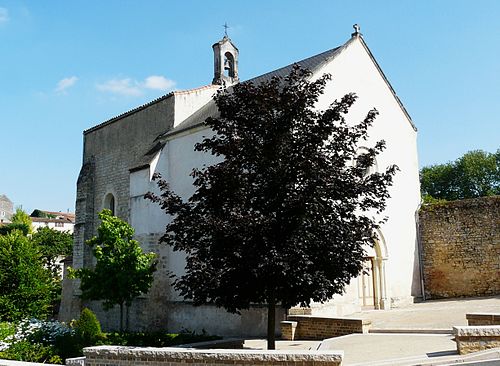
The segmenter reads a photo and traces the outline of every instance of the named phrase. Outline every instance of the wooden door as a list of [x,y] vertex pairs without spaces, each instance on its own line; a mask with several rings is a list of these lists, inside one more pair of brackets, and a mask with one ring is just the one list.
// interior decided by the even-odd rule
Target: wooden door
[[363,264],[363,270],[359,277],[359,281],[358,285],[359,291],[359,298],[362,309],[374,309],[375,300],[374,297],[374,287],[373,264],[373,258],[367,258]]

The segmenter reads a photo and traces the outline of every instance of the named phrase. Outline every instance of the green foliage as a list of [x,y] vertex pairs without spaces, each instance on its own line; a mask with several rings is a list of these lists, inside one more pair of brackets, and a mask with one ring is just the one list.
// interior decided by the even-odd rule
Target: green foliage
[[15,332],[15,326],[13,323],[7,322],[0,322],[0,341],[2,341],[8,336],[10,336],[14,334]]
[[123,330],[123,305],[130,306],[133,299],[149,290],[153,280],[153,274],[156,270],[156,255],[152,253],[144,253],[137,241],[133,239],[134,231],[132,227],[122,220],[112,215],[111,210],[104,210],[98,215],[102,222],[98,229],[98,235],[87,242],[92,248],[96,261],[95,269],[85,268],[70,271],[72,276],[80,278],[81,282],[82,298],[96,300],[103,300],[103,306],[106,311],[116,305],[120,305],[120,329]]
[[[66,358],[68,354],[66,350],[57,345],[58,341],[65,339],[71,339],[75,333],[63,323],[55,321],[41,321],[34,318],[29,320],[24,320],[16,324],[14,331],[0,342],[0,358],[4,358],[22,361],[39,362],[62,363],[62,359]],[[81,349],[70,355],[73,356],[81,354]]]
[[220,336],[211,336],[204,333],[200,334],[190,333],[177,333],[153,332],[149,333],[141,332],[115,332],[113,333],[107,333],[104,339],[99,343],[105,345],[135,346],[142,347],[168,347],[177,345],[208,341],[222,339]]
[[421,189],[423,198],[425,203],[433,203],[433,200],[445,200],[449,201],[461,199],[472,198],[495,195],[500,194],[500,149],[494,154],[478,150],[468,152],[453,162],[425,167],[420,170]]
[[289,307],[298,304],[306,306],[312,301],[323,302],[342,292],[351,279],[359,274],[366,254],[363,247],[373,245],[376,230],[384,219],[374,219],[374,213],[381,213],[389,196],[388,188],[398,167],[390,166],[384,171],[366,174],[385,145],[381,140],[359,155],[358,146],[366,143],[368,131],[379,112],[371,110],[364,119],[354,126],[346,122],[346,116],[356,99],[355,94],[348,94],[324,110],[315,109],[330,77],[326,75],[310,82],[311,73],[296,66],[286,78],[275,78],[257,85],[250,83],[237,84],[228,91],[220,91],[214,98],[221,117],[207,119],[206,124],[216,133],[195,146],[195,150],[221,157],[222,162],[192,171],[196,192],[186,201],[171,191],[167,182],[159,179],[160,197],[150,193],[146,196],[158,203],[172,218],[161,241],[187,254],[185,274],[175,279],[174,286],[184,298],[193,300],[195,305],[211,303],[236,313],[256,303],[268,305],[268,348],[274,347],[274,304]]
[[111,345],[157,347],[162,347],[220,339],[221,337],[207,335],[204,331],[202,334],[188,333],[172,334],[164,332],[139,332],[101,333],[100,325],[95,316],[90,310],[84,309],[79,319],[69,326],[56,321],[41,321],[34,319],[21,321],[16,325],[12,323],[0,323],[0,358],[22,361],[35,362],[60,363],[68,358],[81,356],[83,347],[98,345]]
[[33,242],[39,247],[44,263],[52,272],[54,277],[58,277],[59,266],[57,262],[58,257],[72,254],[73,240],[72,234],[55,230],[47,227],[41,227],[32,236]]
[[45,218],[56,218],[56,216],[52,214],[48,214],[47,212],[37,209],[35,209],[31,214],[30,216],[32,217]]
[[51,302],[55,286],[48,269],[44,267],[39,250],[31,240],[18,231],[14,231],[6,235],[0,236],[0,320],[5,321],[19,320],[28,317],[46,318],[51,311]]
[[5,351],[0,352],[0,358],[5,359],[29,362],[57,364],[63,364],[61,357],[57,353],[57,349],[53,346],[48,346],[38,343],[34,343],[24,340],[14,344]]
[[16,212],[12,215],[11,220],[12,224],[23,224],[28,226],[29,228],[29,233],[33,232],[32,231],[32,221],[29,215],[24,211],[20,208],[16,208]]
[[73,325],[76,330],[77,335],[81,338],[83,346],[88,346],[96,344],[98,340],[102,339],[103,335],[100,323],[96,316],[90,309],[84,308],[81,313],[79,318]]
[[6,225],[0,226],[0,235],[5,235],[15,230],[19,230],[20,231],[26,236],[28,235],[30,231],[30,227],[28,224],[22,223],[11,223]]

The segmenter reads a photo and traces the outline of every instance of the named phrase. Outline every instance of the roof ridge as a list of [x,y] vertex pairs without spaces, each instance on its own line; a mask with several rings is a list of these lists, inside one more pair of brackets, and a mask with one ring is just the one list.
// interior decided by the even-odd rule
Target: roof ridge
[[209,84],[204,86],[188,89],[182,90],[178,90],[171,92],[176,95],[182,94],[186,94],[194,92],[201,90],[216,88],[219,88],[220,86],[221,85]]
[[279,74],[280,72],[290,68],[294,65],[299,64],[297,65],[306,64],[311,61],[315,60],[320,59],[324,56],[326,56],[322,62],[317,63],[310,71],[313,71],[320,67],[323,64],[328,61],[332,58],[338,54],[336,53],[340,51],[345,47],[349,41],[344,44],[336,47],[314,55],[298,61],[296,61],[287,65],[271,71],[254,77],[244,81],[245,82],[253,82],[256,80],[263,79],[273,74]]
[[[268,79],[275,76],[283,76],[284,73],[288,74],[286,71],[295,65],[300,65],[308,69],[313,72],[319,69],[325,64],[330,61],[346,48],[354,39],[361,38],[362,45],[366,48],[369,55],[374,61],[376,66],[379,70],[408,119],[413,128],[416,129],[411,118],[397,95],[367,46],[362,37],[355,37],[353,36],[343,44],[334,48],[322,52],[271,71],[243,81],[255,83]],[[84,135],[137,112],[172,96],[186,94],[200,90],[221,86],[217,85],[209,84],[203,86],[191,89],[173,91],[149,102],[118,115],[88,129],[83,131]],[[157,139],[169,135],[169,132],[175,132],[173,127],[171,130],[159,135]],[[183,130],[188,126],[182,126],[191,116],[190,116],[178,126]]]

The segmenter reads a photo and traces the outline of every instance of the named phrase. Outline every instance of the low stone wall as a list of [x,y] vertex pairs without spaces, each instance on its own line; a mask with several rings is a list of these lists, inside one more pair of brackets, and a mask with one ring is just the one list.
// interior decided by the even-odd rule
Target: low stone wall
[[422,247],[422,260],[425,291],[426,298],[471,297],[496,295],[500,294],[500,196],[493,196],[423,206],[419,213],[420,229],[420,235]]
[[500,313],[470,313],[465,315],[469,326],[473,326],[494,325],[500,325]]
[[194,366],[208,365],[215,366],[260,366],[268,365],[279,366],[337,366],[342,364],[343,351],[268,351],[246,350],[205,350],[174,348],[149,348],[106,346],[84,348],[84,353],[86,357],[85,366],[127,366],[140,365],[163,366],[184,366],[188,364]]
[[281,323],[282,338],[286,340],[319,340],[356,333],[367,333],[371,325],[371,320],[342,318],[319,317],[303,315],[288,316],[288,320]]
[[455,341],[457,344],[457,351],[461,355],[484,350],[500,347],[500,326],[457,326],[453,328],[455,337]]

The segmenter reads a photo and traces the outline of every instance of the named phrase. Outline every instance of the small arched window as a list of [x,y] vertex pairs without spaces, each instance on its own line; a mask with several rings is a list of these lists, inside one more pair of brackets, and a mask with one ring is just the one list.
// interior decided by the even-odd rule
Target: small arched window
[[114,194],[109,193],[105,196],[104,203],[104,209],[109,209],[112,213],[112,215],[115,215],[115,199],[113,195]]

